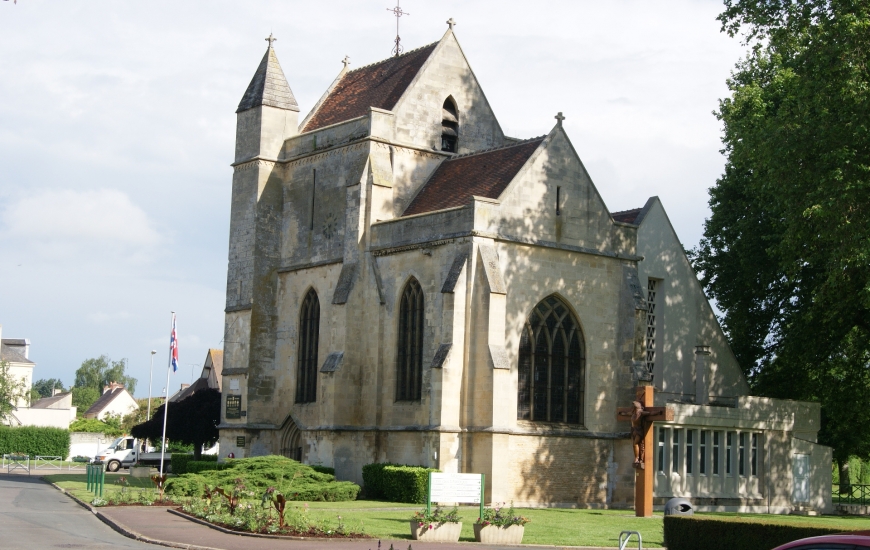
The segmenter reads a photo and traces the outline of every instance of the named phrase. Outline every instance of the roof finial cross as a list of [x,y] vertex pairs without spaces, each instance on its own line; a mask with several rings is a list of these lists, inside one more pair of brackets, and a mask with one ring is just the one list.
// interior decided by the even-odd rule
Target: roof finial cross
[[277,40],[277,38],[274,38],[272,33],[270,31],[270,35],[265,40],[269,42],[269,47],[270,49],[273,45],[273,42]]
[[399,4],[400,0],[397,0],[397,6],[394,8],[387,8],[387,10],[393,12],[396,18],[397,26],[397,34],[395,40],[395,45],[391,52],[394,56],[398,57],[402,53],[403,49],[400,43],[399,28],[399,19],[404,15],[411,15],[407,12],[404,12],[401,8]]
[[342,61],[343,65],[344,65],[345,69],[349,66],[350,62],[350,57],[346,55]]
[[455,20],[451,17],[451,18],[446,21],[446,22],[448,25],[450,30],[452,31],[454,26],[457,24]]
[[566,117],[563,116],[562,112],[558,112],[558,114],[554,117],[557,121],[557,125],[560,126],[562,126],[563,119],[564,121]]

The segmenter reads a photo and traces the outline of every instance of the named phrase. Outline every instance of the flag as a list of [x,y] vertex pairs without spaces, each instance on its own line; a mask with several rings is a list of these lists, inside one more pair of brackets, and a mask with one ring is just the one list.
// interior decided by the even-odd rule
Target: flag
[[178,370],[178,344],[176,326],[176,317],[173,313],[172,321],[172,325],[170,345],[171,365],[174,373]]

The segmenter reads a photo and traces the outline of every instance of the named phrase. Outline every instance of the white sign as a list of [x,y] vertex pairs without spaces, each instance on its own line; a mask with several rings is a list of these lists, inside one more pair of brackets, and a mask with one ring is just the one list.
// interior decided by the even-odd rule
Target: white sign
[[481,474],[433,473],[431,474],[431,493],[430,502],[468,503],[481,504],[481,486],[482,478]]

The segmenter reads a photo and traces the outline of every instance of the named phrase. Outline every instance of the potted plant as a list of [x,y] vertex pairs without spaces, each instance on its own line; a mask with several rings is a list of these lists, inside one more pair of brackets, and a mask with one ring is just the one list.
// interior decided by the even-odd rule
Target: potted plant
[[524,525],[531,520],[515,513],[512,501],[510,507],[506,508],[502,505],[484,508],[482,517],[477,520],[474,525],[475,541],[492,544],[521,544],[524,532]]
[[430,511],[426,509],[415,513],[414,517],[410,520],[411,535],[414,540],[437,542],[458,542],[462,526],[459,516],[458,507],[453,507],[448,513],[441,507],[437,505],[434,510]]

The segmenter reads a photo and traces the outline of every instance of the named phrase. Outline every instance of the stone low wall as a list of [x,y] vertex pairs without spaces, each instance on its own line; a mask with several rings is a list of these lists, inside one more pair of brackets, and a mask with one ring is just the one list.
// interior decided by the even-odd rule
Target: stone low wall
[[98,451],[103,449],[115,438],[110,438],[102,433],[80,432],[70,432],[70,450],[68,459],[75,456],[87,456],[91,457],[95,456]]

